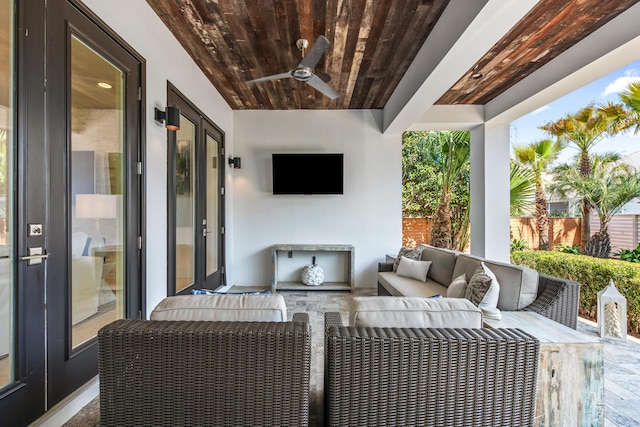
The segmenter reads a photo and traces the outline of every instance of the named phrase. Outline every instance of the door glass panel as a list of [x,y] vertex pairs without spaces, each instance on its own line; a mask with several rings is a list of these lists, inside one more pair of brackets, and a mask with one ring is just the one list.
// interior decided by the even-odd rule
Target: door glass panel
[[13,2],[8,0],[0,0],[0,11],[0,388],[12,383],[14,379],[14,347],[13,343],[15,328],[13,312],[14,302],[14,279],[12,265],[14,251],[13,220],[13,208],[14,202],[11,189],[13,185],[12,179],[15,171],[13,160],[13,118],[14,114],[12,97],[13,77]]
[[125,74],[106,59],[73,35],[71,42],[71,206],[71,234],[70,238],[71,266],[71,290],[70,319],[72,326],[72,345],[75,347],[96,336],[98,330],[106,324],[124,316],[124,240],[125,220],[123,200],[124,164],[124,100]]
[[183,290],[195,282],[195,266],[194,262],[195,252],[195,238],[196,234],[195,223],[195,174],[193,168],[195,164],[195,153],[196,125],[181,114],[180,121],[180,128],[176,135],[176,247],[176,292]]
[[206,247],[206,275],[208,276],[214,273],[218,270],[218,231],[220,228],[218,221],[219,216],[218,213],[219,206],[218,199],[218,178],[219,174],[218,151],[217,141],[207,133],[206,137],[207,165],[206,182],[207,192],[206,201],[207,199],[206,217],[207,224]]

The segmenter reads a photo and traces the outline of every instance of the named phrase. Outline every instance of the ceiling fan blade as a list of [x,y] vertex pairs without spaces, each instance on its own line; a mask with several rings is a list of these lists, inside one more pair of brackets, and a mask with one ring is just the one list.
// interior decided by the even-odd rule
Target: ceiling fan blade
[[304,67],[312,69],[315,67],[320,60],[326,49],[330,44],[328,40],[325,36],[320,35],[314,44],[302,60],[299,65],[299,67]]
[[251,84],[263,82],[292,77],[291,72],[292,71],[288,71],[288,72],[264,77],[248,81],[246,81],[247,84]]
[[317,75],[313,75],[307,82],[307,83],[320,92],[331,99],[335,99],[339,97],[339,94],[328,85],[321,79]]

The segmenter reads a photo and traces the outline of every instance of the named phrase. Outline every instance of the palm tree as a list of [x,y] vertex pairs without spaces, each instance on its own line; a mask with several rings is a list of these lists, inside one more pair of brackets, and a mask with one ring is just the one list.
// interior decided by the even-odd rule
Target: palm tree
[[430,159],[433,164],[437,165],[440,171],[438,178],[441,190],[438,206],[432,220],[431,239],[431,244],[436,247],[453,248],[453,239],[451,215],[451,197],[455,183],[468,165],[470,158],[470,133],[466,131],[443,131],[434,133],[429,153]]
[[521,216],[526,208],[535,200],[535,175],[531,170],[516,162],[511,159],[510,166],[510,216]]
[[563,165],[556,169],[557,173],[553,189],[563,196],[570,195],[576,196],[587,203],[597,211],[600,222],[600,229],[589,241],[586,248],[586,253],[592,256],[603,258],[608,257],[611,249],[608,228],[609,223],[614,214],[618,212],[624,205],[633,199],[640,196],[640,175],[636,169],[624,163],[619,162],[619,154],[610,154],[600,155],[593,158],[591,177],[583,177],[576,168],[568,165]]
[[514,155],[517,161],[530,169],[534,173],[535,191],[536,223],[539,236],[539,250],[549,250],[549,241],[548,237],[549,229],[549,217],[547,207],[547,200],[544,189],[543,182],[543,175],[547,170],[550,164],[556,159],[563,148],[559,140],[554,141],[546,139],[526,145],[518,146],[514,146]]
[[[579,153],[578,172],[584,178],[588,178],[591,174],[592,165],[591,152],[595,145],[616,130],[616,121],[613,117],[591,103],[577,112],[568,114],[563,118],[554,122],[550,122],[540,127],[551,135],[556,137],[562,144],[576,148]],[[581,202],[581,246],[584,252],[590,237],[590,224],[589,220],[590,206],[586,200]]]
[[635,126],[634,133],[637,134],[640,130],[640,79],[639,81],[633,82],[628,85],[627,89],[619,93],[619,97],[626,108],[627,116],[627,129]]

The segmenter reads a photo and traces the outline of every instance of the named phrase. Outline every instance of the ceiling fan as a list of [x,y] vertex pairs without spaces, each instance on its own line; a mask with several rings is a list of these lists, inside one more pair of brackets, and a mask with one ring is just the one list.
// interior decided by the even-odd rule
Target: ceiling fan
[[299,81],[305,82],[323,94],[331,99],[335,99],[339,97],[338,93],[325,83],[330,80],[330,76],[324,73],[314,73],[313,68],[317,65],[329,44],[328,39],[321,35],[319,37],[306,55],[303,53],[309,44],[308,40],[304,39],[297,40],[296,45],[301,52],[303,58],[296,68],[287,72],[264,77],[245,82],[251,84],[291,77]]

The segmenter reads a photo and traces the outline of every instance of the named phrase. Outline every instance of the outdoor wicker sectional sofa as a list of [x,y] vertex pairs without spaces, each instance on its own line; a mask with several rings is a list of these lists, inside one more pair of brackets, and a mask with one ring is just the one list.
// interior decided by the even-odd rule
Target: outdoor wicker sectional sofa
[[325,313],[325,421],[328,426],[531,426],[534,421],[540,345],[539,340],[518,329],[448,328],[410,328],[343,326],[340,313]]
[[494,272],[500,285],[500,292],[497,309],[508,311],[525,310],[535,312],[574,329],[577,325],[580,283],[539,273],[534,270],[520,266],[492,261],[459,252],[438,248],[428,245],[419,245],[422,250],[421,260],[433,262],[428,271],[426,282],[399,276],[393,272],[393,263],[380,263],[378,267],[378,295],[384,295],[414,297],[430,297],[436,294],[446,297],[449,284],[461,274],[465,274],[468,281],[476,269],[482,261]]
[[[307,426],[309,422],[309,394],[311,355],[311,330],[307,313],[293,313],[293,321],[277,321],[283,313],[284,301],[280,295],[240,297],[226,296],[200,296],[170,297],[161,303],[150,317],[164,320],[118,320],[102,328],[98,335],[98,363],[100,382],[100,426],[205,426],[240,425]],[[240,319],[231,321],[203,320],[221,315]],[[252,311],[267,321],[247,321]],[[216,313],[206,307],[217,303]],[[175,320],[179,318],[200,320]]]

